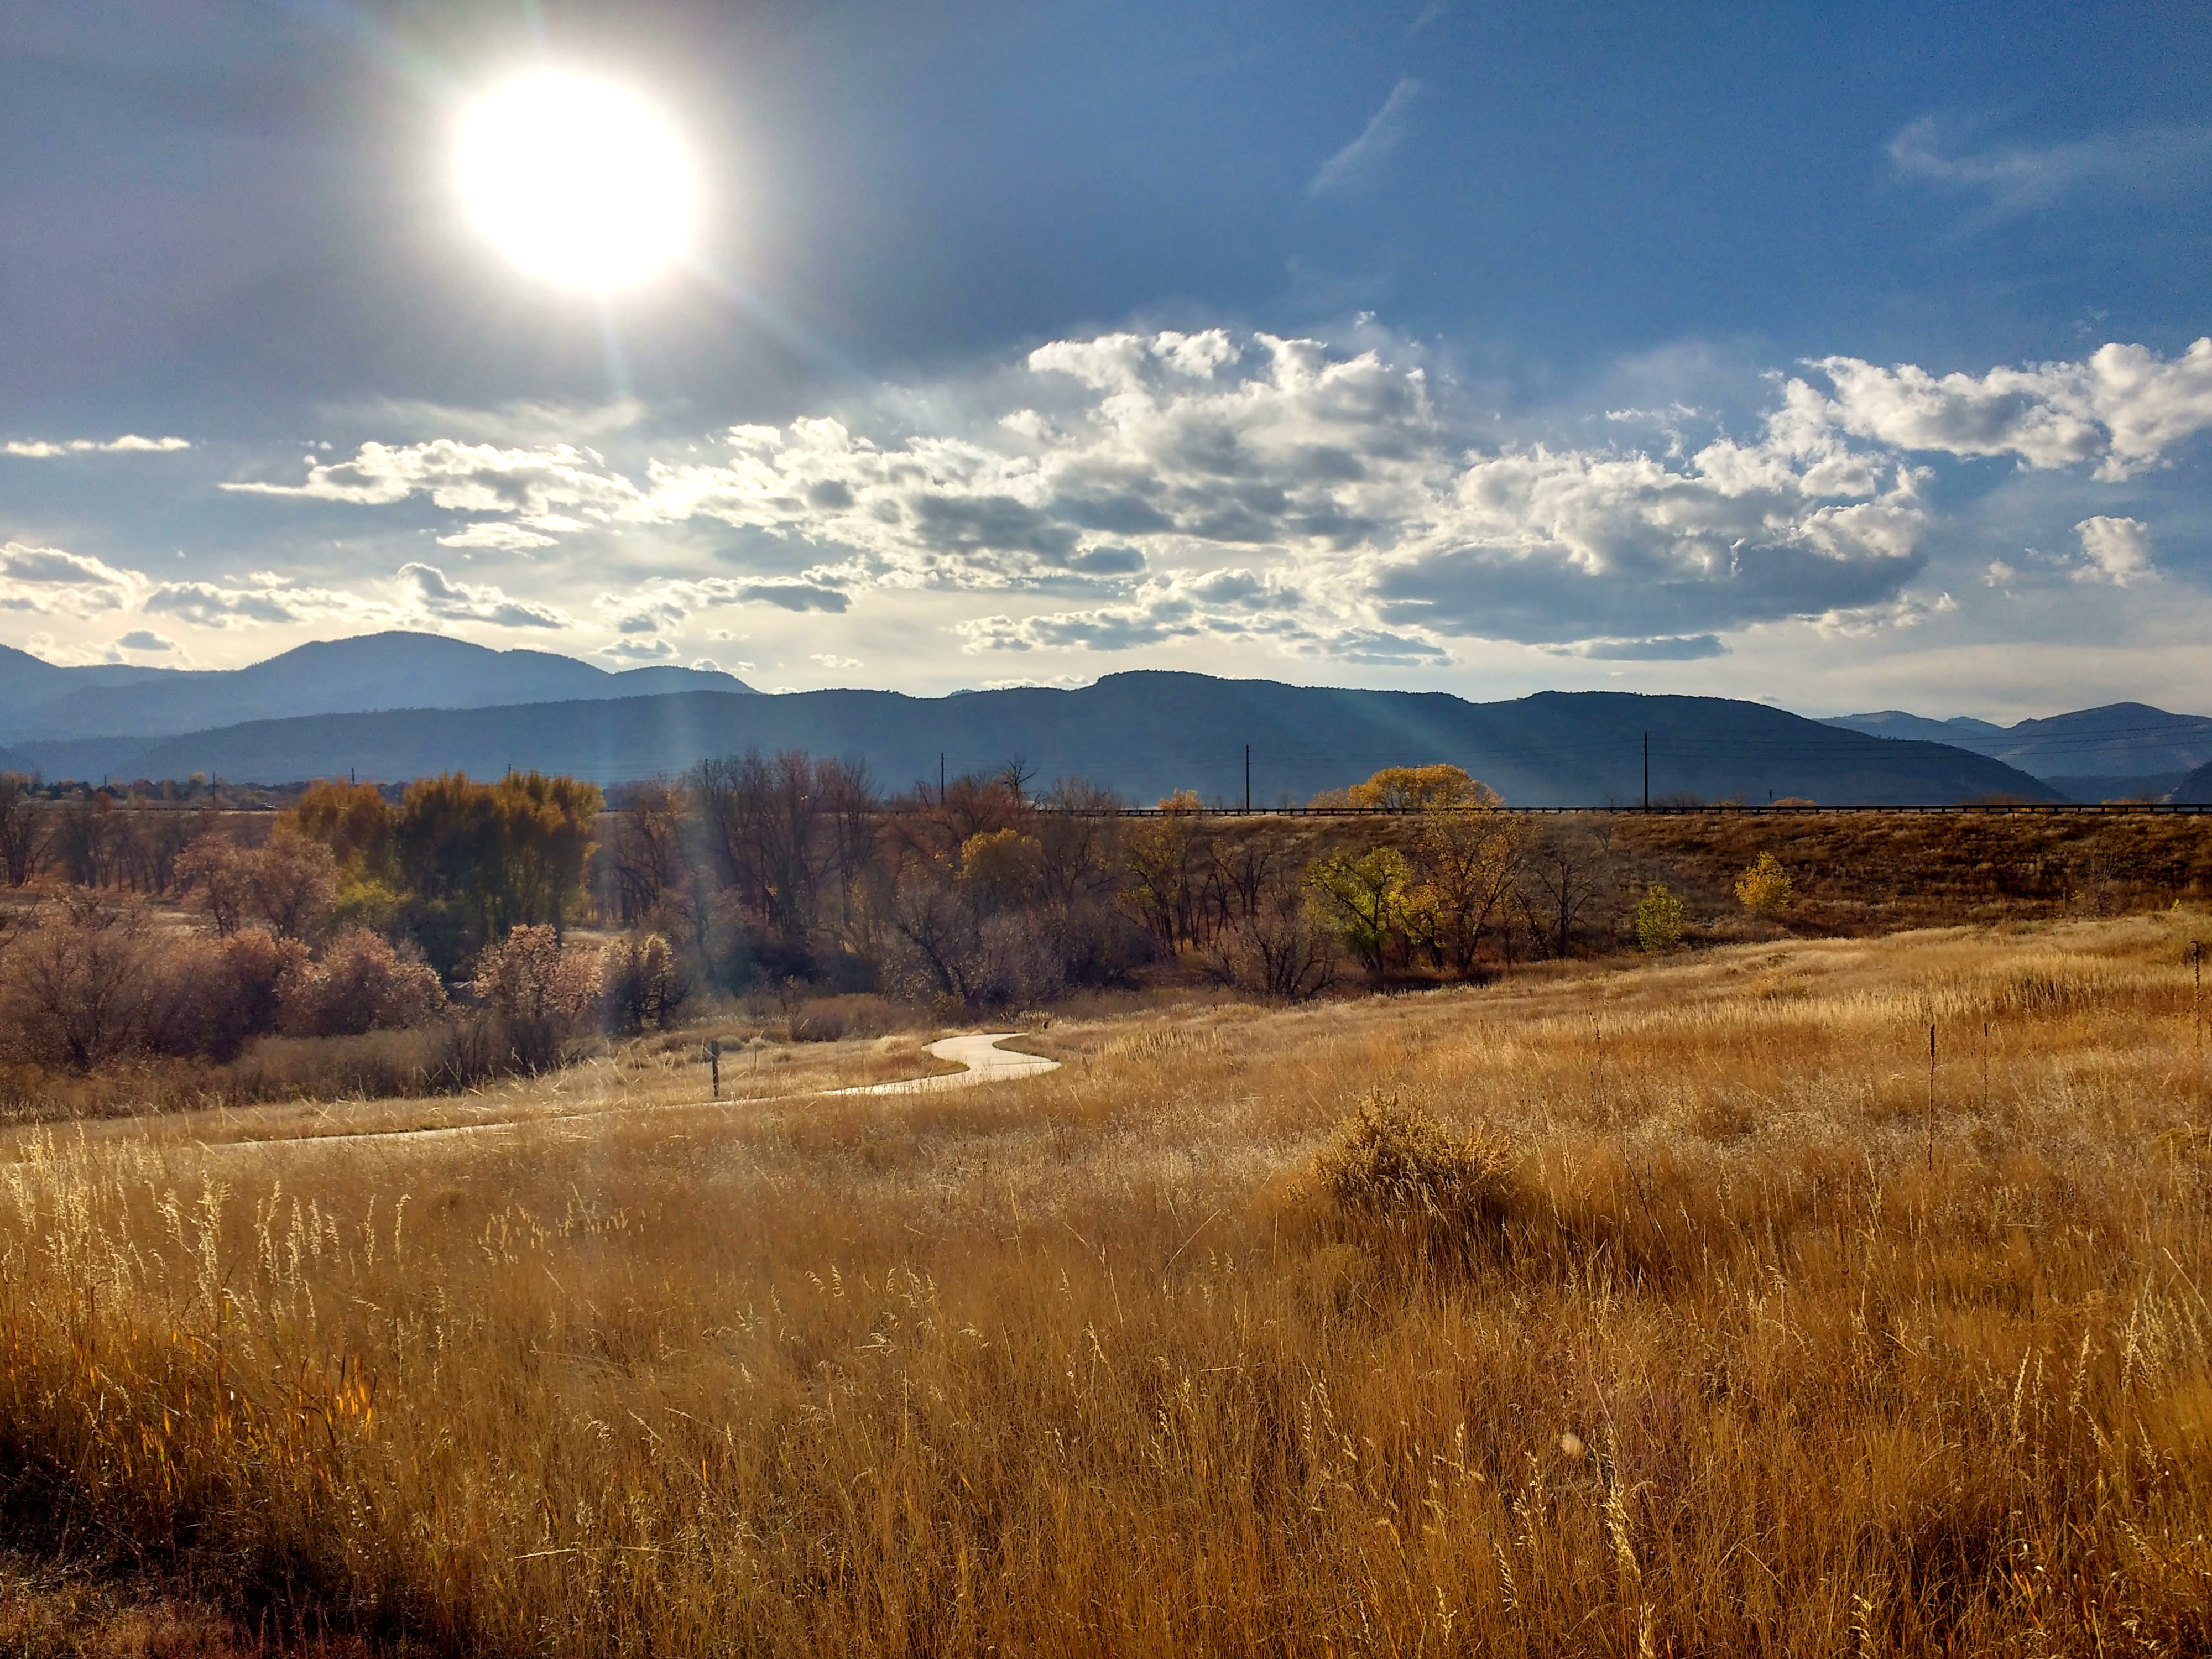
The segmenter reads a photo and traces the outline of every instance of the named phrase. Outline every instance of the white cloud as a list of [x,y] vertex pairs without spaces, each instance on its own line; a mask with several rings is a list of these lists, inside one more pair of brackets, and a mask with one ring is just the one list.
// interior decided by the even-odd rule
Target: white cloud
[[1808,620],[1817,633],[1829,638],[1863,638],[1885,631],[1915,627],[1934,616],[1956,611],[1956,601],[1946,592],[1929,602],[1907,594],[1877,604],[1834,609]]
[[2084,520],[2075,526],[2087,565],[2073,572],[2075,580],[2101,582],[2124,587],[2152,575],[2150,527],[2136,519],[2099,515]]
[[802,578],[739,579],[717,577],[693,580],[669,578],[649,580],[628,593],[601,592],[594,603],[623,633],[650,633],[678,625],[695,611],[738,604],[763,604],[796,612],[843,613],[850,605],[848,595],[830,585]]
[[1042,678],[994,678],[980,681],[978,690],[987,690],[1031,689],[1074,690],[1085,687],[1095,683],[1091,677],[1076,674],[1066,674]]
[[[1019,363],[971,380],[880,394],[872,416],[901,435],[872,437],[862,416],[730,428],[720,455],[647,460],[635,480],[574,445],[364,444],[349,461],[309,464],[304,484],[238,486],[263,494],[384,506],[414,499],[489,518],[450,530],[446,544],[530,552],[594,524],[720,524],[799,550],[797,574],[660,576],[596,597],[611,629],[649,642],[714,607],[748,605],[840,614],[871,592],[919,588],[1008,596],[956,629],[970,651],[1126,650],[1194,638],[1231,639],[1360,662],[1442,662],[1455,638],[1509,641],[1621,659],[1702,654],[1730,631],[1796,618],[1832,634],[1910,625],[1942,608],[1905,597],[1926,564],[1923,455],[2010,456],[2029,469],[2088,468],[2101,480],[2131,477],[2212,422],[2212,338],[2167,360],[2138,345],[2108,344],[2081,361],[1946,374],[1833,356],[1775,383],[1774,401],[1750,434],[1699,441],[1718,423],[1655,385],[1607,401],[1606,441],[1537,441],[1462,405],[1465,392],[1431,382],[1418,350],[1367,329],[1360,349],[1219,330],[1110,334],[1042,344]],[[531,627],[563,626],[564,612],[419,565],[403,574],[410,613]],[[531,580],[541,593],[564,577],[550,566]]]
[[860,659],[838,655],[833,653],[811,653],[811,659],[828,670],[840,672],[860,668],[865,665]]
[[437,568],[417,562],[402,566],[396,578],[404,605],[436,620],[476,622],[511,628],[562,629],[574,626],[573,619],[555,607],[511,598],[497,586],[453,581]]
[[1412,131],[1413,112],[1424,92],[1423,83],[1410,76],[1401,77],[1358,136],[1322,163],[1308,185],[1307,194],[1314,197],[1352,191],[1370,180],[1385,160],[1404,142]]
[[394,626],[404,623],[407,614],[392,606],[342,591],[292,586],[271,572],[254,572],[252,586],[227,586],[204,581],[177,581],[155,584],[139,606],[145,614],[170,616],[199,627],[222,629],[302,623],[322,619],[340,619],[356,626]]
[[1248,569],[1230,568],[1193,577],[1155,577],[1140,585],[1127,603],[1035,615],[1019,620],[999,614],[957,624],[969,653],[1076,647],[1096,651],[1121,651],[1202,636],[1265,641],[1298,653],[1332,656],[1352,661],[1413,665],[1442,665],[1449,655],[1432,642],[1368,627],[1345,625],[1304,592]]
[[669,641],[659,639],[639,639],[625,638],[599,647],[598,654],[632,665],[646,665],[664,662],[678,655],[678,648]]
[[1899,450],[1971,457],[2013,455],[2028,468],[2049,470],[2094,460],[2096,477],[2109,481],[2130,477],[2158,462],[2165,451],[2212,425],[2212,337],[2197,339],[2180,357],[2164,360],[2141,345],[2106,343],[2083,361],[1995,368],[1980,376],[1955,373],[1937,377],[1913,365],[1884,368],[1850,357],[1829,357],[1813,364],[1835,386],[1836,398],[1818,402],[1817,414],[1847,433]]
[[89,618],[106,612],[126,611],[135,605],[149,588],[147,580],[137,573],[114,568],[94,557],[70,553],[59,549],[32,546],[11,541],[0,545],[0,610]]
[[469,525],[461,530],[436,538],[441,546],[468,550],[481,549],[512,552],[524,552],[556,544],[556,538],[512,522],[499,520],[487,520]]
[[225,482],[223,489],[261,495],[373,506],[396,504],[420,494],[439,507],[466,513],[511,514],[520,526],[476,525],[459,532],[450,545],[512,548],[547,544],[526,539],[528,533],[584,527],[584,524],[649,520],[653,515],[629,480],[608,470],[598,452],[566,443],[532,448],[508,448],[442,438],[401,447],[365,442],[349,461],[325,463],[307,456],[307,478],[298,486],[258,482]]
[[131,433],[112,440],[19,441],[0,444],[0,454],[23,459],[45,459],[93,453],[172,453],[192,447],[188,440],[172,436],[149,438]]
[[1566,646],[1544,647],[1548,653],[1595,660],[1644,661],[1695,660],[1726,654],[1728,647],[1712,633],[1692,635],[1663,635],[1636,639],[1589,640]]
[[1966,148],[1958,130],[1931,115],[1912,122],[1892,138],[1887,152],[1900,174],[1923,181],[1978,191],[1987,198],[1991,211],[2002,217],[2037,210],[2087,193],[2139,198],[2185,186],[2212,167],[2212,126],[2169,126],[2041,144],[1997,143]]

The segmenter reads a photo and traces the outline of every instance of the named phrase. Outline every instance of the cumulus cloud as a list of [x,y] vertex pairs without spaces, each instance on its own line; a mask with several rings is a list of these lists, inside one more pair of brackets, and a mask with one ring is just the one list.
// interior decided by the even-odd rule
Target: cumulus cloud
[[392,505],[421,495],[438,507],[470,514],[508,515],[500,520],[471,525],[441,539],[445,545],[515,551],[550,545],[555,535],[598,524],[650,520],[654,515],[631,480],[609,470],[599,452],[566,443],[534,447],[509,447],[441,438],[405,446],[365,442],[349,460],[327,463],[308,455],[305,483],[228,482],[223,489],[259,495],[371,506]]
[[84,618],[130,609],[143,596],[149,584],[140,574],[112,567],[97,558],[50,547],[32,546],[11,541],[0,545],[0,609]]
[[2187,185],[2212,168],[2212,126],[2169,126],[2041,144],[1999,143],[1972,147],[1959,129],[1931,115],[1909,124],[1891,140],[1887,153],[1900,174],[1917,180],[1979,192],[1999,216],[2035,211],[2087,193],[2142,197]]
[[598,654],[633,665],[648,665],[667,661],[679,654],[677,647],[665,640],[624,638],[599,647]]
[[115,643],[118,650],[140,653],[163,653],[176,652],[179,648],[175,641],[151,630],[141,629],[129,631],[119,637]]
[[556,608],[511,598],[497,586],[454,581],[436,568],[422,562],[410,562],[402,567],[395,579],[408,608],[437,620],[485,623],[507,628],[563,629],[574,626],[573,619]]
[[163,582],[152,586],[139,608],[146,614],[168,616],[202,628],[225,629],[340,619],[358,626],[392,626],[405,620],[405,614],[394,607],[343,591],[299,586],[284,582],[272,573],[257,572],[251,586],[232,586],[198,580]]
[[161,453],[191,449],[190,441],[177,436],[150,438],[128,433],[112,440],[18,441],[0,444],[0,454],[23,459],[46,459],[95,453]]
[[619,630],[627,634],[647,634],[678,625],[696,611],[731,605],[764,604],[793,611],[844,612],[850,605],[849,596],[835,586],[802,578],[748,580],[721,578],[691,580],[669,578],[651,580],[626,593],[601,592],[595,603]]
[[808,574],[846,585],[1007,589],[1051,582],[1123,586],[1160,562],[1191,564],[1212,549],[1309,550],[1347,554],[1388,542],[1419,508],[1425,474],[1449,465],[1421,370],[1393,368],[1373,351],[1339,359],[1316,343],[1206,331],[1051,343],[1030,355],[1022,390],[1036,400],[976,433],[921,435],[886,448],[830,419],[732,429],[728,464],[653,467],[651,498],[672,516],[704,515],[738,526],[845,549],[846,557]]
[[2127,586],[2152,574],[2149,526],[2133,518],[2101,516],[2087,518],[2075,526],[2087,564],[2074,572],[2075,580]]
[[1125,603],[1040,614],[1018,619],[999,614],[958,624],[969,653],[1075,647],[1098,651],[1121,651],[1198,636],[1263,641],[1295,652],[1369,663],[1434,665],[1449,660],[1449,653],[1430,641],[1369,627],[1343,625],[1298,589],[1245,568],[1229,568],[1191,577],[1175,576],[1149,579]]
[[[703,611],[743,604],[839,615],[869,592],[912,588],[1048,597],[1032,610],[1004,601],[957,629],[970,651],[1121,650],[1194,638],[1237,639],[1360,662],[1444,662],[1453,639],[1483,638],[1650,659],[1704,653],[1729,631],[1794,619],[1835,634],[1912,625],[1942,607],[1905,594],[1926,565],[1923,457],[2009,457],[2028,469],[2083,468],[2108,481],[2155,465],[2212,421],[2212,338],[2173,358],[2115,343],[2079,361],[1954,374],[1831,356],[1775,382],[1774,402],[1749,432],[1703,442],[1686,434],[1696,410],[1645,396],[1608,413],[1607,441],[1537,442],[1472,416],[1425,373],[1418,351],[1364,336],[1364,349],[1218,330],[1114,333],[1046,343],[999,374],[882,400],[902,435],[878,438],[859,416],[729,428],[720,454],[646,462],[635,479],[571,444],[365,444],[347,461],[309,461],[304,483],[239,485],[263,495],[385,505],[416,499],[481,518],[448,532],[446,544],[526,553],[595,524],[723,526],[799,550],[798,574],[672,576],[598,596],[596,609],[626,639],[656,640]],[[562,613],[492,588],[467,588],[424,564],[404,577],[410,611],[514,626],[559,627]]]
[[1843,431],[1899,450],[1942,453],[1962,458],[2011,455],[2030,469],[2048,470],[2094,461],[2097,478],[2110,481],[2128,478],[2158,463],[2166,451],[2212,425],[2212,337],[2198,339],[2177,358],[2165,360],[2141,345],[2106,343],[2084,361],[1996,368],[1978,376],[1958,373],[1937,376],[1912,365],[1884,368],[1850,357],[1829,357],[1814,363],[1836,389],[1817,412]]
[[1313,197],[1350,192],[1370,182],[1387,158],[1401,145],[1412,131],[1413,112],[1424,93],[1423,82],[1411,76],[1401,76],[1380,107],[1354,139],[1325,160],[1308,184],[1307,195]]
[[1931,601],[1907,594],[1877,604],[1835,609],[1809,619],[1815,631],[1827,637],[1861,638],[1885,631],[1915,627],[1932,617],[1957,610],[1956,601],[1946,592]]

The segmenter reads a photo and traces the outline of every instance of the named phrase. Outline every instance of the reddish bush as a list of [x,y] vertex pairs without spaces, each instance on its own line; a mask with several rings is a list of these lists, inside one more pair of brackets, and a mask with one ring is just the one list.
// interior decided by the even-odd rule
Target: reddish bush
[[367,930],[356,929],[342,935],[327,948],[319,962],[301,961],[289,971],[282,989],[283,1029],[294,1036],[351,1036],[373,1030],[416,1026],[431,1020],[446,1007],[446,996],[434,972],[424,964],[401,960],[388,942]]
[[533,1072],[556,1064],[562,1044],[588,1024],[601,991],[602,960],[599,951],[566,948],[551,926],[516,927],[501,943],[489,947],[480,956],[473,989],[491,1012],[517,1064]]

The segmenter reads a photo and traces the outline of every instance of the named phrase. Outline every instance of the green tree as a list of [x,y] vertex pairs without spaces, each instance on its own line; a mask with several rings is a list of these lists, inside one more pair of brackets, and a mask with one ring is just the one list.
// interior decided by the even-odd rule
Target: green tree
[[1389,950],[1401,926],[1403,902],[1411,872],[1405,857],[1395,848],[1383,846],[1359,854],[1340,853],[1317,861],[1309,868],[1306,879],[1350,953],[1377,977],[1384,971]]
[[1684,933],[1685,913],[1683,905],[1662,884],[1652,884],[1636,908],[1635,923],[1639,948],[1654,953],[1674,948],[1680,943]]

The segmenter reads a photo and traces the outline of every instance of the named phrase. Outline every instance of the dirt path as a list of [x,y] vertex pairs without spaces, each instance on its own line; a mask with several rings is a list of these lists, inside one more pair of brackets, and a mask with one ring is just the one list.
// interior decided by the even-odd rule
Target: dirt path
[[199,1145],[209,1149],[319,1144],[337,1141],[407,1143],[500,1133],[524,1127],[553,1127],[591,1117],[719,1107],[726,1109],[820,1097],[923,1093],[1021,1079],[1058,1069],[1062,1062],[1045,1057],[1006,1051],[995,1047],[1000,1042],[1022,1033],[1007,1031],[960,1035],[926,1044],[927,1054],[966,1066],[963,1071],[880,1084],[728,1100],[624,1103],[437,1127],[335,1130],[330,1133],[202,1140]]
[[1046,1057],[1002,1050],[996,1046],[1000,1042],[1022,1034],[1016,1031],[964,1035],[939,1040],[926,1046],[925,1051],[934,1057],[963,1064],[970,1069],[902,1081],[855,1086],[824,1091],[833,1095],[877,1095],[931,1092],[1036,1075],[1059,1068],[1061,1062]]

